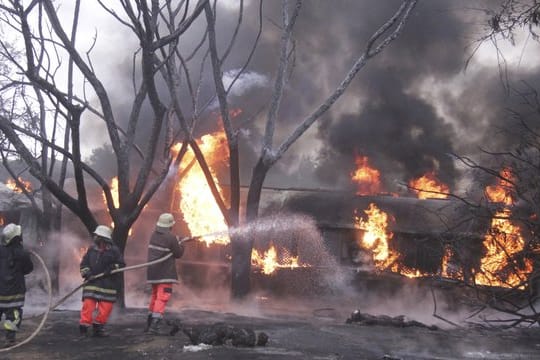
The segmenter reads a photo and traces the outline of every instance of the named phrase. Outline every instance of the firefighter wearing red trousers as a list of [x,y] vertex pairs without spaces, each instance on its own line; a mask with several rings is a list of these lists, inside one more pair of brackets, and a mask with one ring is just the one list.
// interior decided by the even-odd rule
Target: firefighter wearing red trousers
[[33,271],[33,264],[31,260],[30,255],[23,247],[21,226],[10,223],[4,227],[2,234],[3,238],[0,247],[0,318],[5,314],[4,328],[6,331],[6,346],[10,346],[14,344],[16,339],[16,333],[19,329],[21,325],[26,289],[25,276]]
[[152,287],[152,292],[148,309],[147,325],[145,331],[149,331],[154,334],[159,334],[166,305],[172,294],[172,290],[173,284],[178,282],[178,278],[175,260],[181,257],[184,251],[184,247],[179,242],[176,236],[170,232],[175,222],[173,215],[169,213],[164,213],[159,216],[155,230],[151,236],[148,248],[148,262],[159,259],[172,252],[172,257],[156,264],[152,265],[147,268],[147,281]]
[[[122,254],[116,245],[112,242],[112,231],[108,226],[98,225],[93,234],[94,244],[87,251],[80,264],[80,271],[83,278],[88,281],[83,287],[83,302],[80,317],[79,327],[81,336],[88,336],[88,327],[93,326],[93,337],[105,337],[107,334],[104,329],[113,308],[113,305],[117,298],[120,283],[119,274],[110,275],[111,271],[125,266]],[[92,280],[92,277],[105,272],[105,276]],[[97,309],[97,315],[93,315]]]

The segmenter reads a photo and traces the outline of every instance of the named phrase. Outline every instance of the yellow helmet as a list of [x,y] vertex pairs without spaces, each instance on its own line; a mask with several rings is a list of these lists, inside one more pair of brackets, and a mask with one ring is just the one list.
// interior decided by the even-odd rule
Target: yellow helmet
[[112,242],[112,230],[110,227],[102,225],[98,225],[100,226],[97,226],[94,232],[94,234],[103,238],[109,241],[110,242]]
[[169,213],[164,213],[159,216],[159,217],[156,225],[160,227],[167,228],[168,228],[172,227],[175,223],[175,221],[173,215]]
[[6,245],[10,243],[12,239],[16,237],[16,236],[20,236],[22,232],[21,226],[11,223],[7,225],[4,228],[2,233],[4,238],[4,242]]

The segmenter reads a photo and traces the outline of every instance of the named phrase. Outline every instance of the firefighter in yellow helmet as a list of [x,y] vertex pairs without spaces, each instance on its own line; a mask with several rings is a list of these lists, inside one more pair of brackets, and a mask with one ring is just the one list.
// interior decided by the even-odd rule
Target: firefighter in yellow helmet
[[184,247],[179,242],[176,236],[170,231],[175,223],[173,215],[169,213],[164,213],[160,215],[156,224],[155,230],[151,236],[148,248],[148,262],[152,262],[172,252],[173,256],[159,263],[152,265],[147,268],[147,281],[152,287],[152,293],[148,308],[149,312],[147,319],[147,325],[145,331],[149,331],[154,334],[159,334],[165,308],[172,294],[173,284],[178,282],[178,278],[175,260],[181,257],[184,251]]
[[3,228],[2,235],[2,242],[0,245],[0,318],[5,314],[5,320],[3,326],[6,331],[6,346],[10,346],[15,343],[16,337],[16,333],[19,329],[21,325],[26,289],[25,276],[33,271],[33,264],[31,260],[30,255],[24,248],[22,242],[22,230],[20,225],[10,223]]
[[[83,302],[80,317],[79,327],[81,336],[87,336],[89,327],[93,326],[93,337],[103,337],[107,336],[104,328],[112,311],[114,302],[116,301],[120,284],[119,274],[110,275],[110,271],[125,267],[123,257],[118,247],[113,243],[112,236],[112,229],[106,226],[98,225],[93,233],[94,244],[89,247],[80,264],[80,272],[82,277],[88,281],[83,287]],[[107,275],[93,280],[92,277],[104,273]],[[97,315],[93,316],[97,309]]]

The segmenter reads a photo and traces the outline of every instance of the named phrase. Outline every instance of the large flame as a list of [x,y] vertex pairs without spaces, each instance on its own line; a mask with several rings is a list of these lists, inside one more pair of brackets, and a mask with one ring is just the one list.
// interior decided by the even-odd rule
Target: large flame
[[490,201],[504,204],[506,206],[501,210],[497,211],[491,221],[491,226],[484,238],[484,245],[486,252],[485,256],[481,259],[480,272],[474,275],[476,284],[484,285],[506,287],[519,287],[524,288],[522,284],[532,270],[532,260],[526,258],[521,265],[515,263],[514,257],[524,249],[525,245],[525,241],[520,226],[511,220],[512,212],[510,208],[514,201],[512,194],[514,193],[512,183],[514,179],[511,169],[507,168],[500,171],[500,178],[497,185],[487,186],[485,191],[486,195]]
[[22,178],[18,177],[18,180],[22,186],[22,188],[18,185],[14,179],[8,179],[6,183],[6,186],[13,191],[18,193],[22,193],[23,191],[23,187],[26,192],[31,192],[32,190],[31,182],[23,180]]
[[443,199],[448,198],[449,191],[449,187],[445,184],[439,181],[436,176],[434,172],[429,172],[418,178],[409,181],[409,187],[416,193],[418,198],[423,199],[432,198],[436,198]]
[[[205,243],[207,247],[216,244],[226,245],[231,241],[227,235],[215,236],[216,233],[222,232],[226,234],[228,228],[224,218],[207,183],[205,176],[192,151],[186,153],[178,170],[179,181],[175,190],[179,195],[178,206],[192,236],[210,234],[215,235],[207,237],[202,236],[199,240]],[[214,170],[219,167],[225,166],[229,155],[224,131],[218,131],[204,136],[197,142],[206,160],[220,194],[222,190]],[[298,257],[292,255],[284,248],[277,248],[273,245],[265,251],[252,250],[252,265],[261,269],[263,273],[268,275],[274,273],[277,268],[293,268],[310,266],[306,264],[299,264]],[[176,144],[172,151],[179,151],[181,144]],[[231,116],[237,116],[239,112],[235,111]]]
[[355,159],[356,169],[351,175],[352,181],[356,183],[357,187],[356,193],[360,195],[365,195],[376,194],[380,193],[381,189],[380,178],[380,172],[369,164],[369,160],[367,156],[356,156]]
[[[228,228],[222,213],[216,202],[208,184],[202,169],[195,158],[192,149],[185,154],[179,169],[179,181],[177,185],[177,189],[180,194],[179,208],[192,236],[197,236],[214,233],[222,231],[226,233]],[[225,134],[222,130],[211,134],[204,135],[198,142],[200,148],[206,160],[220,194],[223,194],[215,173],[214,168],[221,162],[229,156]],[[200,239],[208,246],[213,243],[226,244],[230,241],[228,236],[224,235]]]
[[392,253],[389,247],[389,242],[393,236],[393,234],[388,228],[388,214],[381,210],[373,203],[371,203],[368,209],[363,211],[367,216],[367,221],[358,216],[355,216],[355,226],[360,229],[364,230],[361,240],[360,246],[371,251],[373,260],[377,269],[379,270],[383,270],[393,263],[397,257],[397,255]]

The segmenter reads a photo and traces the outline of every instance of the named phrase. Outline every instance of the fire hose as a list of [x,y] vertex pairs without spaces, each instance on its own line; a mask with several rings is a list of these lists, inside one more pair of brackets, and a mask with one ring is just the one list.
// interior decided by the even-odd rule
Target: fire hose
[[[30,336],[12,346],[0,349],[0,353],[14,349],[32,340],[41,330],[47,319],[49,312],[59,306],[71,296],[88,283],[96,279],[114,274],[149,266],[165,261],[174,254],[171,252],[164,256],[155,260],[148,262],[112,270],[111,272],[104,272],[90,277],[59,300],[55,304],[51,306],[52,300],[52,287],[51,278],[45,263],[43,259],[38,254],[32,250],[28,250],[30,254],[37,258],[45,273],[48,297],[47,310],[41,315],[43,316],[38,326]],[[213,233],[213,234],[184,237],[178,241],[180,244],[216,234],[218,233]]]

